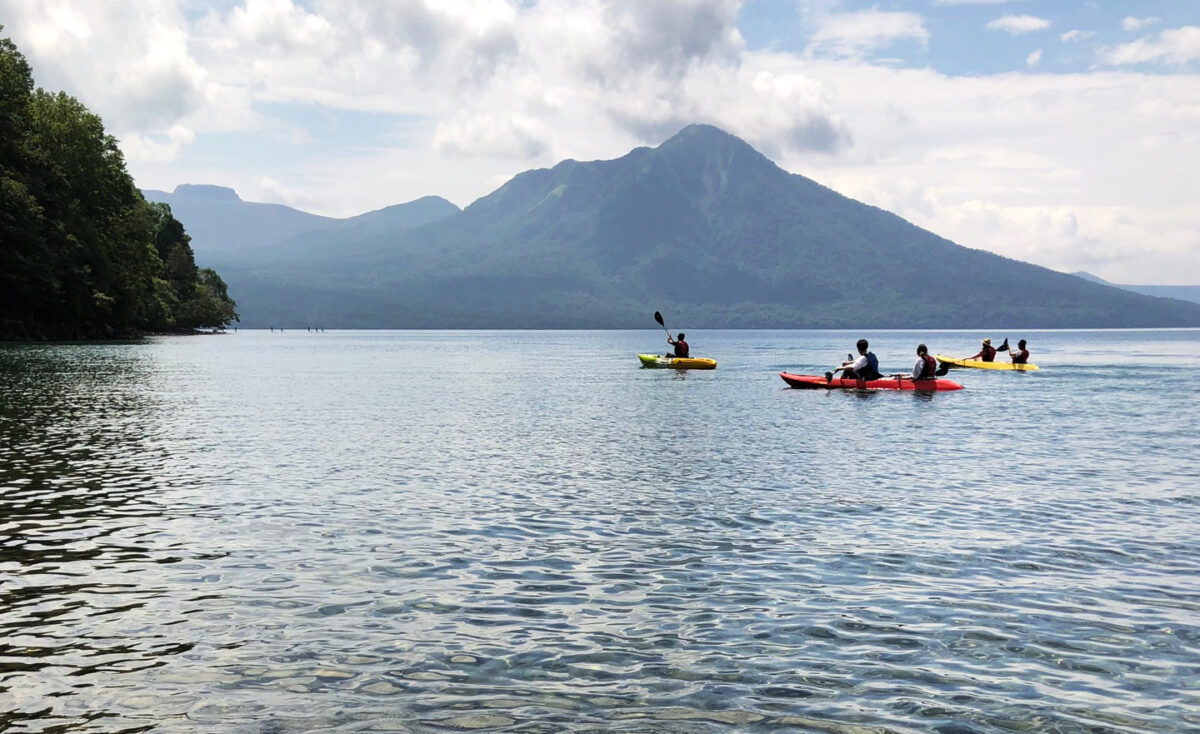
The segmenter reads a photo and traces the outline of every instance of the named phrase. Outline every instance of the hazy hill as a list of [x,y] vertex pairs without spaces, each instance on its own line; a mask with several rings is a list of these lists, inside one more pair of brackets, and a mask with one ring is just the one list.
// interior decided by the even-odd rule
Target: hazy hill
[[329,247],[331,235],[372,236],[419,226],[460,211],[457,206],[439,197],[429,197],[343,219],[331,218],[303,212],[283,205],[243,201],[233,189],[218,186],[181,184],[171,193],[155,190],[142,190],[146,199],[169,204],[175,217],[185,223],[198,255],[207,262],[263,262],[263,254],[282,242],[298,238],[296,246],[302,246],[305,235],[321,232],[320,247]]
[[1137,285],[1115,284],[1083,271],[1078,271],[1073,274],[1088,281],[1112,286],[1149,296],[1171,298],[1200,303],[1200,285],[1181,286],[1163,285]]
[[957,245],[882,210],[851,200],[806,178],[784,171],[739,139],[710,126],[690,126],[656,148],[639,148],[614,161],[565,161],[552,168],[525,172],[460,212],[410,229],[360,229],[352,236],[318,229],[268,245],[253,257],[223,266],[247,325],[322,323],[358,327],[532,328],[643,327],[656,308],[693,327],[1111,327],[1200,325],[1200,305],[1152,298]]
[[282,205],[245,202],[241,200],[233,189],[218,186],[183,184],[170,193],[154,190],[142,190],[146,200],[166,203],[171,206],[173,215],[183,223],[193,240],[193,247],[201,258],[208,260],[225,255],[263,247],[302,233],[331,226],[336,220],[296,210]]

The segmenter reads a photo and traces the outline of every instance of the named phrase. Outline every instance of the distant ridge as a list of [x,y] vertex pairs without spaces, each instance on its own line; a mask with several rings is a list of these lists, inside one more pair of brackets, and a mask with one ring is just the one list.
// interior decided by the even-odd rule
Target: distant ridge
[[175,217],[185,223],[200,259],[224,262],[239,262],[257,257],[254,253],[270,249],[287,240],[317,232],[345,231],[360,227],[374,228],[379,231],[415,227],[460,211],[457,206],[439,197],[428,197],[343,219],[314,215],[284,205],[243,201],[234,189],[211,185],[180,184],[170,193],[157,190],[142,190],[145,199],[170,204]]
[[1197,303],[1200,303],[1200,285],[1173,286],[1169,285],[1137,285],[1115,284],[1084,271],[1078,271],[1073,274],[1088,281],[1111,286],[1149,296],[1171,298]]
[[[1142,295],[958,245],[880,209],[849,199],[807,178],[786,172],[740,139],[709,125],[692,125],[655,148],[636,148],[618,159],[586,162],[566,160],[551,168],[525,171],[460,212],[447,201],[403,225],[362,215],[354,225],[316,226],[289,236],[265,237],[234,252],[209,250],[206,238],[196,237],[196,253],[222,267],[247,325],[299,325],[319,321],[330,327],[393,328],[644,328],[653,310],[669,312],[689,328],[748,327],[803,328],[1032,328],[1200,326],[1200,305]],[[177,213],[193,233],[196,226]]]

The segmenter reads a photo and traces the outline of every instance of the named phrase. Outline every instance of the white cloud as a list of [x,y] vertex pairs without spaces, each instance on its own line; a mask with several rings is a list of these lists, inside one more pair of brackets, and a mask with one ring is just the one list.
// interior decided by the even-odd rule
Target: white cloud
[[854,125],[854,147],[836,157],[789,154],[780,164],[850,196],[891,211],[956,242],[1062,270],[1088,269],[1101,275],[1123,273],[1120,282],[1200,283],[1200,260],[1195,256],[1200,225],[1188,192],[1200,188],[1200,173],[1176,162],[1200,156],[1200,75],[1148,75],[1119,72],[1080,74],[1009,74],[972,78],[944,76],[929,70],[896,70],[858,64],[807,65],[807,73],[837,93],[837,110]]
[[259,44],[283,51],[315,46],[327,41],[333,32],[331,24],[324,18],[294,6],[290,0],[246,0],[246,5],[232,9],[224,28],[232,36],[244,42]]
[[988,28],[1004,31],[1013,35],[1043,30],[1050,27],[1050,21],[1032,15],[1006,15],[986,23]]
[[[888,210],[960,243],[1066,270],[1086,269],[1127,282],[1200,282],[1200,221],[1189,192],[1200,190],[1200,170],[1178,162],[1200,158],[1200,75],[1183,67],[1152,75],[1122,70],[953,77],[928,69],[890,68],[871,54],[898,42],[925,44],[930,36],[918,14],[873,12],[810,14],[815,45],[803,54],[748,48],[737,30],[738,14],[749,10],[734,0],[662,0],[652,3],[575,0],[531,3],[514,0],[309,0],[236,0],[199,15],[181,12],[175,0],[144,0],[134,9],[79,0],[0,0],[4,28],[30,60],[39,84],[79,96],[120,140],[139,185],[169,190],[186,181],[238,187],[246,199],[265,198],[325,214],[348,215],[435,193],[464,205],[521,171],[563,160],[616,158],[636,145],[655,145],[689,122],[709,122],[740,136],[788,169]],[[1103,51],[1110,65],[1196,60],[1195,28],[1181,28]],[[194,0],[178,2],[195,12]]]
[[822,53],[845,57],[861,57],[881,48],[885,48],[899,40],[913,40],[923,47],[927,46],[929,36],[921,16],[907,12],[889,12],[872,9],[857,12],[828,14],[818,18],[817,27],[810,39],[809,53]]
[[195,131],[181,125],[173,125],[162,134],[152,134],[131,133],[120,140],[120,146],[125,156],[132,161],[162,163],[174,160],[183,148],[195,141]]
[[322,206],[321,200],[315,196],[309,187],[302,187],[290,186],[269,176],[261,176],[256,179],[249,180],[239,189],[239,193],[245,200],[252,201],[281,204],[306,211],[312,211]]
[[1076,42],[1088,39],[1095,35],[1095,31],[1070,30],[1060,35],[1060,41],[1067,43]]
[[1138,18],[1130,16],[1122,19],[1122,28],[1127,31],[1139,31],[1150,26],[1161,22],[1160,18],[1156,17]]
[[977,5],[1000,4],[1011,2],[1022,2],[1025,0],[932,0],[934,5]]
[[1039,48],[1028,55],[1026,59],[1026,65],[1032,69],[1040,64],[1043,54],[1043,50]]
[[508,157],[525,160],[532,159],[546,152],[547,132],[538,120],[526,117],[502,118],[488,114],[476,114],[469,116],[460,116],[438,124],[434,133],[433,144],[436,151],[454,155],[486,155]]
[[1099,56],[1102,61],[1111,65],[1125,65],[1152,62],[1161,62],[1180,65],[1200,60],[1200,26],[1186,26],[1181,28],[1164,30],[1155,38],[1149,36],[1132,42],[1100,50]]
[[188,52],[188,31],[185,21],[172,2],[164,0],[131,6],[64,2],[24,3],[11,0],[0,4],[6,34],[15,38],[34,69],[36,83],[52,90],[65,89],[82,97],[84,102],[106,100],[106,104],[90,106],[103,117],[108,126],[122,132],[148,125],[162,133],[190,110],[203,104],[215,91],[203,68]]

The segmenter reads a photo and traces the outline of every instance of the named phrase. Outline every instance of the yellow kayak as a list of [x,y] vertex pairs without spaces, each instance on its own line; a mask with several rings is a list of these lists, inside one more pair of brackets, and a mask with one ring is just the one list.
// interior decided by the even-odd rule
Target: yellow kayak
[[659,368],[690,369],[715,369],[718,363],[714,360],[703,358],[680,358],[647,354],[639,354],[638,357],[644,367]]
[[1037,365],[1032,363],[1020,364],[999,361],[987,362],[976,360],[954,358],[938,354],[934,356],[938,362],[953,367],[960,367],[999,370],[1020,371],[1035,371],[1039,369]]

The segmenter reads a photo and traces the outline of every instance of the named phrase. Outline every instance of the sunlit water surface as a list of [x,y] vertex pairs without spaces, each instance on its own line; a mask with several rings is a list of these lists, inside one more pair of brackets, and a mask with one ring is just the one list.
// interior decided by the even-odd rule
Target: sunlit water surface
[[[1194,732],[1200,720],[1200,331],[1008,333],[1028,338],[1040,373],[953,372],[965,391],[933,394],[789,391],[777,371],[823,372],[850,350],[857,332],[689,332],[694,352],[720,360],[714,373],[640,369],[634,353],[665,349],[663,332],[254,332],[120,344],[0,346],[0,731],[444,732],[457,730],[726,732]],[[910,369],[918,340],[937,352],[969,355],[985,333],[868,333],[887,371]]]

